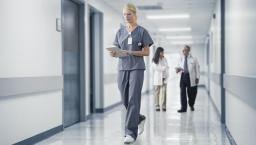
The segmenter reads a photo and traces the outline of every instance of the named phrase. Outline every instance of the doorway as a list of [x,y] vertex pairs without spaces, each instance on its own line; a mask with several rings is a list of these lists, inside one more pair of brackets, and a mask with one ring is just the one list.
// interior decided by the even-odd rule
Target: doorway
[[102,12],[91,6],[89,6],[89,35],[90,61],[90,108],[90,112],[91,114],[97,112],[103,112],[103,83],[104,85],[103,76],[103,26],[103,16]]

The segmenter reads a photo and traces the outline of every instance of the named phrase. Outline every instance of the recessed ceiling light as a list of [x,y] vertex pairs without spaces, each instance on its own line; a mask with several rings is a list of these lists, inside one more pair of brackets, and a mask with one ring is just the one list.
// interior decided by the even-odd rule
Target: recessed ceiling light
[[191,28],[189,27],[185,27],[183,28],[159,28],[159,31],[164,32],[171,32],[184,31],[191,31]]
[[188,14],[173,14],[171,15],[148,15],[146,16],[148,20],[149,19],[186,19],[190,18],[190,15]]

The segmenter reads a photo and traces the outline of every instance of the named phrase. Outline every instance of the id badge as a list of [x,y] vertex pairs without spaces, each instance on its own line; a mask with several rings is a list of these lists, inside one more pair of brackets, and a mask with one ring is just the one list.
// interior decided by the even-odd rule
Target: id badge
[[128,40],[128,44],[132,44],[132,37],[129,37]]

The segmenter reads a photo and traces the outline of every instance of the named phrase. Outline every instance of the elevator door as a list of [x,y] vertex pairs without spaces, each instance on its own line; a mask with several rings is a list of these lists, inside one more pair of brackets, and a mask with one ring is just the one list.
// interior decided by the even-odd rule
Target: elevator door
[[64,66],[63,64],[64,82],[64,113],[63,122],[64,127],[67,127],[72,125],[80,121],[80,92],[79,94],[80,88],[80,67],[79,69],[80,62],[79,51],[80,53],[79,46],[79,6],[75,3],[70,0],[63,0],[63,12],[62,10],[63,16],[63,31],[62,29],[63,35],[63,60]]

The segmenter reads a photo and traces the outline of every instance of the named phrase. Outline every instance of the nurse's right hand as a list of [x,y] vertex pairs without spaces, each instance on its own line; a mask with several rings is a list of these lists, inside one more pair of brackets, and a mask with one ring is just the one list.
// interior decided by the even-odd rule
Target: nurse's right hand
[[110,55],[113,57],[116,57],[116,51],[110,51]]

